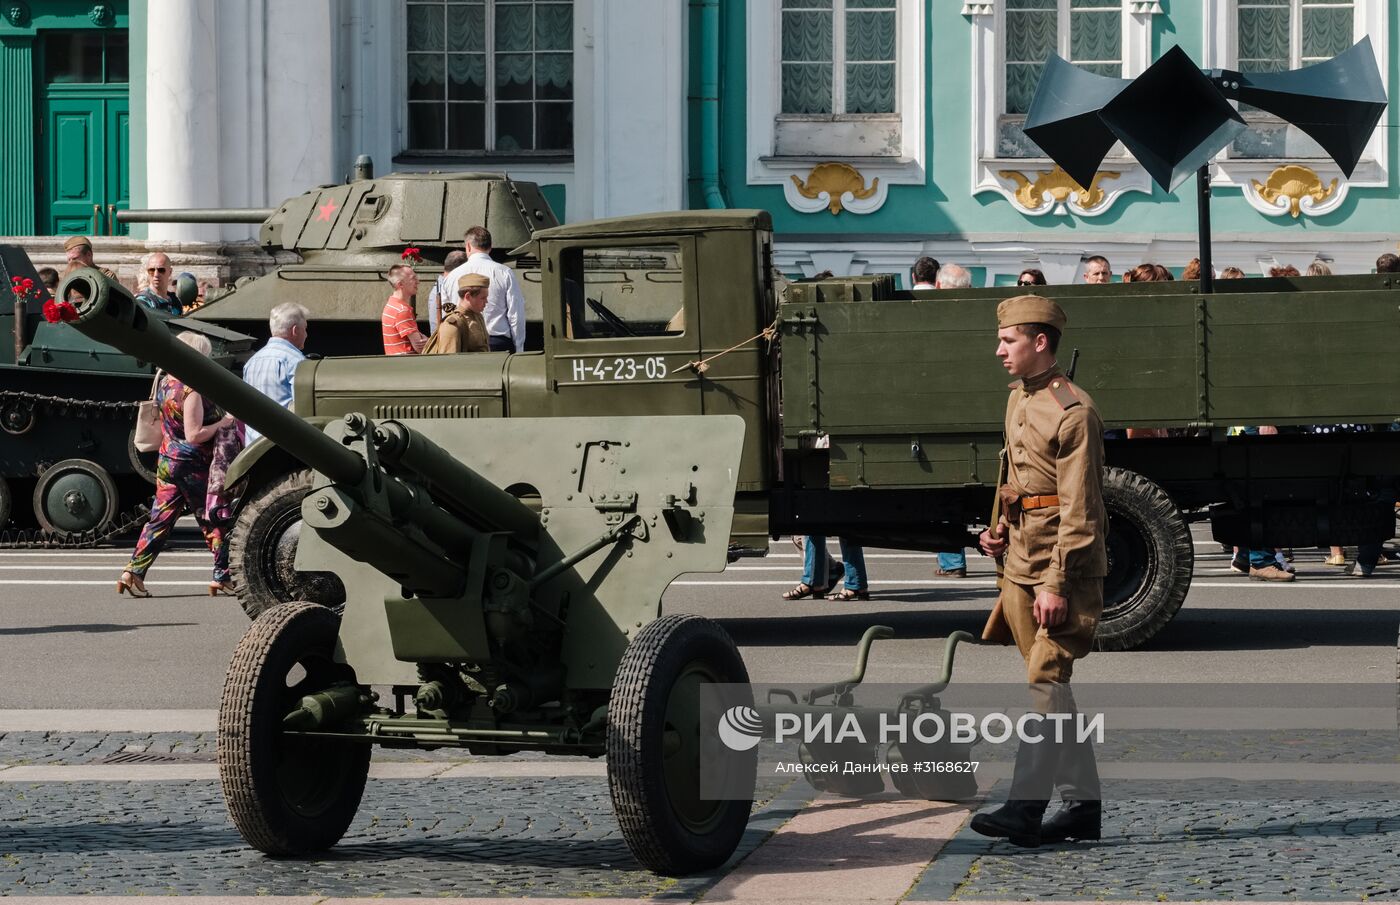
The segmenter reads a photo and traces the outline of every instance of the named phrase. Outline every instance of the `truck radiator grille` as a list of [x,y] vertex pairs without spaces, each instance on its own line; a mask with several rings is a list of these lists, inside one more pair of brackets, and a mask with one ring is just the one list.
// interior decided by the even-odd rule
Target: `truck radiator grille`
[[383,404],[374,406],[374,418],[379,419],[449,418],[480,418],[480,408],[479,404]]

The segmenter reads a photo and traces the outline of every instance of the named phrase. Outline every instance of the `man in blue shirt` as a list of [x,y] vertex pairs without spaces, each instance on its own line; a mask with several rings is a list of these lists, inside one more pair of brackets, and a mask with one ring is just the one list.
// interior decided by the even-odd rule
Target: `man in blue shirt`
[[[243,377],[245,382],[284,407],[290,408],[292,400],[292,383],[296,368],[305,357],[302,351],[307,337],[307,324],[308,310],[300,304],[289,302],[274,307],[270,312],[269,323],[271,337],[265,346],[249,358],[243,369]],[[246,441],[249,446],[261,436],[249,425],[246,429]]]

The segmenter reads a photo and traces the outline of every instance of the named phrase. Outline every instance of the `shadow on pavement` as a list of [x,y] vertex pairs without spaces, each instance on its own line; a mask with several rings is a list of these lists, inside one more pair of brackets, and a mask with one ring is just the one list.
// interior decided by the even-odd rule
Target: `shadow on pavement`
[[163,622],[165,623],[123,624],[102,623],[12,627],[0,629],[0,636],[17,636],[66,633],[87,633],[96,634],[125,632],[151,628],[182,627],[194,626],[200,624],[192,622]]

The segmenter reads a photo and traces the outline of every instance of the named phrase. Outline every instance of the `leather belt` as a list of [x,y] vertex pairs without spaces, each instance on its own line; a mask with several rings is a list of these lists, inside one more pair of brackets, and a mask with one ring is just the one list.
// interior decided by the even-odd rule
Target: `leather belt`
[[1058,507],[1060,503],[1058,495],[1050,495],[1026,496],[1021,498],[1021,508],[1027,511],[1040,509],[1050,507]]

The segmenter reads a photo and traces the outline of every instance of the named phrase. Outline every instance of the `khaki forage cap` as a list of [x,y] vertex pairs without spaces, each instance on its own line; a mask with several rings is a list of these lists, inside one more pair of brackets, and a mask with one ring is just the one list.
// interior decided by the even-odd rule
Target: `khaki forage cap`
[[64,245],[65,251],[81,246],[86,246],[91,247],[91,243],[88,237],[75,235],[65,240]]
[[460,291],[477,288],[489,288],[490,282],[488,276],[481,274],[471,273],[465,275],[458,280],[458,290]]
[[1003,328],[1030,323],[1040,323],[1048,325],[1062,331],[1067,321],[1066,314],[1060,306],[1052,300],[1034,295],[1023,295],[1007,299],[1000,303],[997,309],[998,327]]

